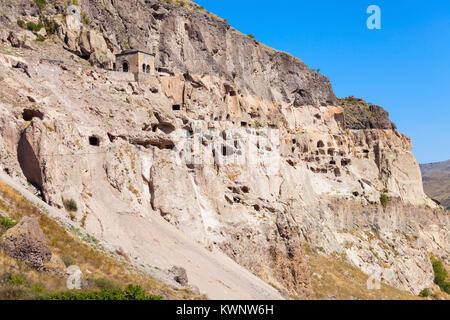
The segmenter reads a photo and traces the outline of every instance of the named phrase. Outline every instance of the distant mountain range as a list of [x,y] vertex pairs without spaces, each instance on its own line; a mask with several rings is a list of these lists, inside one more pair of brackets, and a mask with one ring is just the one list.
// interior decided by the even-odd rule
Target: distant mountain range
[[420,166],[422,173],[424,189],[427,195],[434,199],[439,201],[441,205],[450,210],[450,160],[446,161],[426,164],[421,164]]

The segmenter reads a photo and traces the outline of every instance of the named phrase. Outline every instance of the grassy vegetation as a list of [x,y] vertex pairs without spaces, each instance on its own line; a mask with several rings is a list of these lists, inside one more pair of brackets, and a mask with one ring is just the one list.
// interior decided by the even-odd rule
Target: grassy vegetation
[[24,276],[22,275],[13,275],[15,274],[11,275],[9,280],[8,281],[9,284],[12,285],[18,286],[19,285],[27,285],[27,282]]
[[42,9],[47,5],[47,1],[45,0],[34,0],[34,1],[39,8]]
[[[17,19],[17,23],[21,28],[34,32],[39,32],[43,27],[45,30],[47,35],[52,35],[56,33],[56,24],[54,20],[48,18],[41,14],[39,17],[39,22],[36,24],[35,22],[31,22],[31,21],[26,23],[21,19]],[[46,39],[43,35],[38,35],[37,41],[43,41]]]
[[76,264],[76,261],[72,256],[68,255],[64,255],[66,254],[62,255],[61,254],[61,259],[67,268],[68,267]]
[[429,288],[426,288],[422,290],[419,294],[420,297],[425,297],[425,298],[430,296],[431,294],[431,292]]
[[432,264],[435,276],[434,282],[439,286],[442,291],[448,294],[450,294],[450,282],[447,281],[448,273],[444,266],[443,266],[442,262],[436,259],[432,259]]
[[56,25],[54,20],[52,20],[44,19],[44,27],[46,31],[47,35],[52,35],[56,33]]
[[44,26],[44,25],[40,20],[37,24],[33,22],[29,22],[25,25],[27,30],[35,32],[39,32]]
[[63,204],[66,210],[70,212],[74,212],[78,211],[78,207],[76,201],[72,199],[66,199],[62,198]]
[[7,217],[0,217],[0,232],[2,229],[6,230],[11,228],[15,226],[16,224],[17,223],[13,220]]
[[[18,260],[12,258],[0,249],[0,283],[6,283],[0,286],[0,299],[39,299],[44,297],[57,299],[58,295],[51,295],[58,293],[60,298],[64,295],[73,297],[74,293],[66,293],[66,277],[57,274],[65,274],[66,264],[75,264],[79,266],[86,279],[91,279],[88,292],[95,291],[95,293],[83,293],[87,296],[94,294],[100,298],[108,296],[97,292],[105,288],[125,291],[129,284],[140,286],[152,299],[159,295],[165,299],[204,299],[205,297],[194,293],[188,289],[178,289],[168,285],[139,270],[123,260],[119,260],[115,254],[95,249],[97,245],[87,237],[80,239],[79,235],[71,229],[67,229],[46,215],[42,210],[25,199],[16,191],[0,180],[0,210],[4,212],[15,221],[19,221],[24,216],[34,216],[38,218],[40,226],[45,236],[53,257],[46,267],[56,272],[39,272]],[[11,274],[23,276],[27,284],[15,285],[3,280]]]
[[176,0],[163,0],[164,2],[168,4],[175,5],[179,6],[184,7],[188,4],[194,4],[190,1]]
[[341,256],[327,257],[318,253],[313,252],[307,244],[304,244],[304,253],[307,255],[312,276],[313,294],[312,299],[341,299],[378,300],[408,300],[421,299],[421,297],[416,296],[409,292],[400,290],[382,282],[380,290],[369,290],[366,284],[369,276],[357,268],[346,262]]
[[91,21],[89,17],[88,17],[86,12],[82,11],[81,14],[82,23],[85,25],[90,25],[91,23]]
[[205,10],[203,6],[193,3],[194,10],[196,10],[200,11]]
[[26,27],[26,25],[24,21],[25,20],[19,19],[17,19],[17,23],[19,27],[24,28]]
[[140,285],[135,286],[130,284],[124,289],[116,289],[104,288],[100,290],[73,290],[61,292],[58,292],[42,296],[41,299],[46,300],[161,300],[164,298],[162,296],[154,295],[150,295],[145,292]]
[[383,207],[386,208],[388,204],[388,198],[386,194],[385,193],[381,193],[380,196],[380,202]]

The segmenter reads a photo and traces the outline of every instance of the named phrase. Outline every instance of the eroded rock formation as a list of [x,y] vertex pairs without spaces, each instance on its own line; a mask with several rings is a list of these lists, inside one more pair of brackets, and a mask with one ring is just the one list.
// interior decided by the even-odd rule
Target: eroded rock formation
[[51,260],[52,254],[50,249],[47,244],[45,237],[40,227],[37,218],[26,216],[20,220],[18,224],[7,231],[0,240],[0,247],[8,254],[12,257],[22,260],[32,267],[38,270],[42,270],[45,268],[45,264]]

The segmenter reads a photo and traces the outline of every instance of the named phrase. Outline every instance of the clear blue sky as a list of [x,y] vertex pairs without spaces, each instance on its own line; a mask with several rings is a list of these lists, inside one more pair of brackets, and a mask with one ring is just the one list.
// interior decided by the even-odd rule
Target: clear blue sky
[[[233,27],[246,34],[252,33],[264,44],[289,53],[301,59],[311,68],[320,68],[322,73],[330,78],[335,94],[339,97],[354,95],[372,103],[381,105],[390,112],[391,120],[397,124],[399,131],[412,137],[414,154],[420,163],[433,162],[450,159],[450,1],[446,0],[315,0],[225,0],[196,0],[208,10],[227,20]],[[367,7],[374,4],[381,8],[381,30],[369,30],[366,26],[366,21],[369,16],[366,12]]]

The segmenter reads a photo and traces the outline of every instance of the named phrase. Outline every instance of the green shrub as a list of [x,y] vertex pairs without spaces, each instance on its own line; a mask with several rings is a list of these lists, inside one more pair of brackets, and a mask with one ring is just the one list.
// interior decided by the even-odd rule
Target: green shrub
[[26,24],[25,23],[22,19],[17,19],[17,23],[21,28],[25,28]]
[[388,203],[388,198],[386,194],[384,193],[383,192],[380,196],[380,202],[384,208],[386,208]]
[[80,6],[79,2],[77,1],[79,0],[72,0],[72,4],[78,6]]
[[441,290],[449,294],[450,294],[450,282],[446,282],[447,276],[448,274],[443,265],[441,261],[437,260],[433,260],[432,263],[433,268],[435,276],[434,282],[439,286]]
[[91,21],[89,17],[87,16],[86,12],[81,12],[81,16],[83,24],[88,25],[92,22]]
[[72,199],[62,199],[63,203],[64,206],[67,211],[72,212],[76,212],[78,209],[76,201]]
[[253,39],[255,39],[255,36],[251,33],[247,35],[249,37]]
[[450,294],[450,282],[444,281],[446,282],[441,283],[440,287],[442,291],[447,292],[445,293]]
[[420,297],[429,297],[431,294],[431,292],[429,288],[426,288],[422,290],[419,294]]
[[52,35],[55,34],[56,30],[56,28],[54,20],[46,20],[45,23],[45,29],[48,35]]
[[436,260],[432,263],[435,276],[435,283],[437,284],[441,283],[446,280],[447,274],[447,272],[443,266],[442,262],[437,260]]
[[[125,300],[155,300],[156,296],[150,296],[143,290],[141,286],[129,284],[124,291],[124,294]],[[156,299],[156,300],[160,300],[161,299]]]
[[45,290],[43,284],[39,283],[35,283],[30,286],[32,292],[36,294],[40,294],[45,292]]
[[26,25],[26,29],[30,30],[28,31],[39,32],[44,26],[42,22],[40,22],[37,24],[36,24],[33,22],[28,22]]
[[162,300],[161,296],[147,294],[139,285],[135,286],[130,284],[126,288],[125,290],[115,289],[89,290],[74,290],[62,292],[53,293],[39,298],[47,301],[48,300]]
[[194,4],[194,10],[204,10],[204,7],[200,5],[194,3],[193,6]]
[[7,217],[0,217],[0,227],[2,227],[6,229],[9,229],[15,226],[17,223],[13,220]]
[[39,8],[42,9],[47,5],[47,1],[45,0],[34,0],[34,1]]
[[9,284],[12,285],[17,286],[22,285],[26,286],[27,284],[27,282],[23,275],[13,275],[15,274],[11,275],[8,281]]

